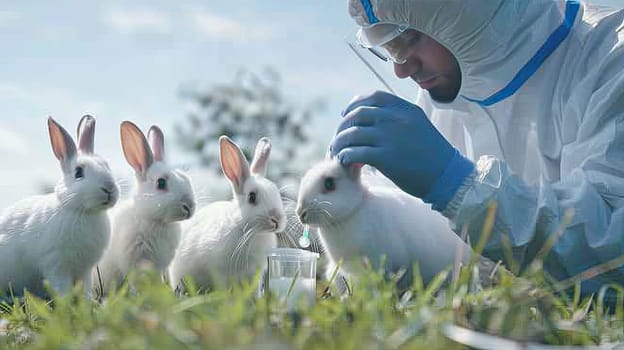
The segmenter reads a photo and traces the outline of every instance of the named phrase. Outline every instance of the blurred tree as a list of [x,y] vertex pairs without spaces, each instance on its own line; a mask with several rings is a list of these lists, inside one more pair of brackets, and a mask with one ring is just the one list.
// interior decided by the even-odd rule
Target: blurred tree
[[278,73],[268,67],[259,75],[246,70],[239,71],[231,83],[217,84],[207,90],[189,89],[181,92],[191,103],[191,109],[183,122],[178,123],[175,127],[177,138],[182,147],[197,155],[200,165],[221,173],[218,152],[218,139],[220,135],[226,135],[233,139],[242,149],[247,159],[251,161],[256,143],[260,137],[265,136],[270,138],[273,145],[269,162],[267,177],[281,183],[298,180],[299,176],[308,168],[310,159],[321,159],[325,148],[312,138],[308,127],[317,113],[325,109],[324,101],[316,100],[306,106],[298,108],[287,102],[281,88],[281,82]]

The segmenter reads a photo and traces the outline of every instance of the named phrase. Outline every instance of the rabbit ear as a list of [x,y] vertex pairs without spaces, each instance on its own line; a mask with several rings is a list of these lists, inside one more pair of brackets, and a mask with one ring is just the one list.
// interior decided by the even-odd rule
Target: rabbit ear
[[77,153],[75,143],[67,131],[53,119],[49,116],[48,121],[48,128],[53,151],[56,157],[61,163],[63,170],[66,171],[71,161],[75,158]]
[[148,132],[148,138],[154,158],[154,161],[160,162],[164,161],[165,152],[164,143],[164,135],[162,131],[159,127],[154,125],[155,126],[151,126]]
[[364,165],[363,163],[354,163],[347,166],[347,173],[349,177],[353,180],[358,180],[361,176],[361,170]]
[[89,115],[84,115],[79,122],[77,130],[78,148],[79,151],[86,154],[93,154],[94,150],[95,119]]
[[220,160],[223,172],[231,183],[236,193],[242,193],[245,180],[250,176],[249,166],[242,151],[231,139],[226,136],[221,136],[219,139],[220,153]]
[[123,152],[128,164],[134,168],[136,174],[140,179],[144,180],[147,171],[153,162],[153,156],[147,141],[140,129],[134,124],[128,121],[123,121],[120,128],[121,134],[121,140]]
[[250,169],[252,173],[257,174],[264,176],[266,173],[266,169],[268,158],[270,154],[271,148],[271,143],[269,139],[264,137],[259,140],[255,149],[255,153],[251,165]]

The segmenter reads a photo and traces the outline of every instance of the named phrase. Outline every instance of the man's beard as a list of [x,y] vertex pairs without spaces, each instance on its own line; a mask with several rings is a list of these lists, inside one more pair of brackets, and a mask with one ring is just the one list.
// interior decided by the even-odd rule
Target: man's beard
[[430,90],[428,90],[428,92],[433,100],[440,103],[449,103],[453,102],[456,98],[458,94],[458,88],[455,92],[443,91],[445,90],[438,87],[437,87]]

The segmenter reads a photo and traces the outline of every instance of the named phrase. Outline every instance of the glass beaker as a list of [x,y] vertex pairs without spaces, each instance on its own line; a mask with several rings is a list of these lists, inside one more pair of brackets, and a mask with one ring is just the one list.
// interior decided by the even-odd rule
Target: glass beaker
[[314,305],[316,298],[316,265],[319,254],[305,250],[290,248],[277,248],[271,250],[267,258],[268,264],[268,290],[279,298],[280,302],[286,301],[287,309],[291,310],[301,305],[310,306]]

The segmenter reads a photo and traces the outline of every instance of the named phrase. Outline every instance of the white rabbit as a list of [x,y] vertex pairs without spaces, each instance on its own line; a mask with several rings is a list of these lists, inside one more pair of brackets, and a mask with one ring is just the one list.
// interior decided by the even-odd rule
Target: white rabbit
[[213,203],[199,211],[184,230],[181,242],[169,269],[170,276],[169,281],[173,289],[184,286],[180,284],[184,276],[191,276],[198,287],[202,289],[209,289],[217,285],[227,284],[234,277],[250,278],[256,273],[256,269],[266,262],[267,252],[277,245],[276,233],[285,228],[285,218],[280,192],[276,185],[264,177],[271,146],[269,138],[261,138],[258,142],[251,168],[240,149],[232,140],[222,135],[219,140],[221,165],[223,172],[232,185],[233,200]]
[[94,144],[95,118],[87,115],[81,118],[78,128],[78,149],[68,132],[51,118],[47,119],[53,153],[60,162],[64,178],[55,186],[55,193],[27,198],[4,210],[0,218],[0,292],[11,289],[19,296],[24,288],[35,293],[45,293],[42,282],[46,278],[55,290],[63,294],[69,291],[75,282],[80,280],[84,283],[86,296],[89,297],[90,275],[91,269],[101,256],[109,240],[110,232],[110,225],[106,210],[112,207],[117,201],[119,191],[106,161],[101,157],[93,154]]
[[105,293],[112,282],[119,286],[130,270],[142,261],[150,261],[158,271],[164,272],[173,258],[180,239],[181,221],[191,218],[195,210],[194,194],[190,179],[181,170],[170,167],[165,161],[164,135],[157,126],[153,126],[148,130],[147,140],[137,125],[125,120],[121,125],[121,143],[126,160],[135,171],[136,179],[136,190],[133,198],[122,202],[112,213],[112,233],[110,243],[92,276],[92,287],[99,293]]
[[355,165],[344,167],[335,160],[326,160],[310,169],[303,177],[299,192],[296,212],[302,223],[320,228],[321,240],[333,258],[343,260],[343,271],[355,278],[362,268],[361,257],[366,257],[375,267],[379,266],[381,255],[385,256],[385,272],[396,272],[403,268],[408,270],[398,287],[408,287],[411,282],[413,264],[418,263],[424,282],[428,281],[438,273],[453,264],[456,256],[457,249],[461,249],[462,262],[466,263],[470,257],[471,249],[450,228],[446,219],[420,200],[396,189],[380,187],[369,187],[362,184],[361,177],[361,166]]
[[346,278],[340,271],[336,271],[337,265],[334,259],[332,258],[321,240],[318,227],[308,227],[308,245],[302,245],[302,237],[304,234],[305,228],[299,219],[296,214],[296,201],[286,197],[283,198],[286,218],[286,229],[277,234],[278,242],[278,246],[283,247],[307,250],[319,254],[319,259],[317,260],[316,279],[328,281],[333,277],[333,285],[326,291],[336,291],[340,295],[349,295],[351,292],[350,287]]

